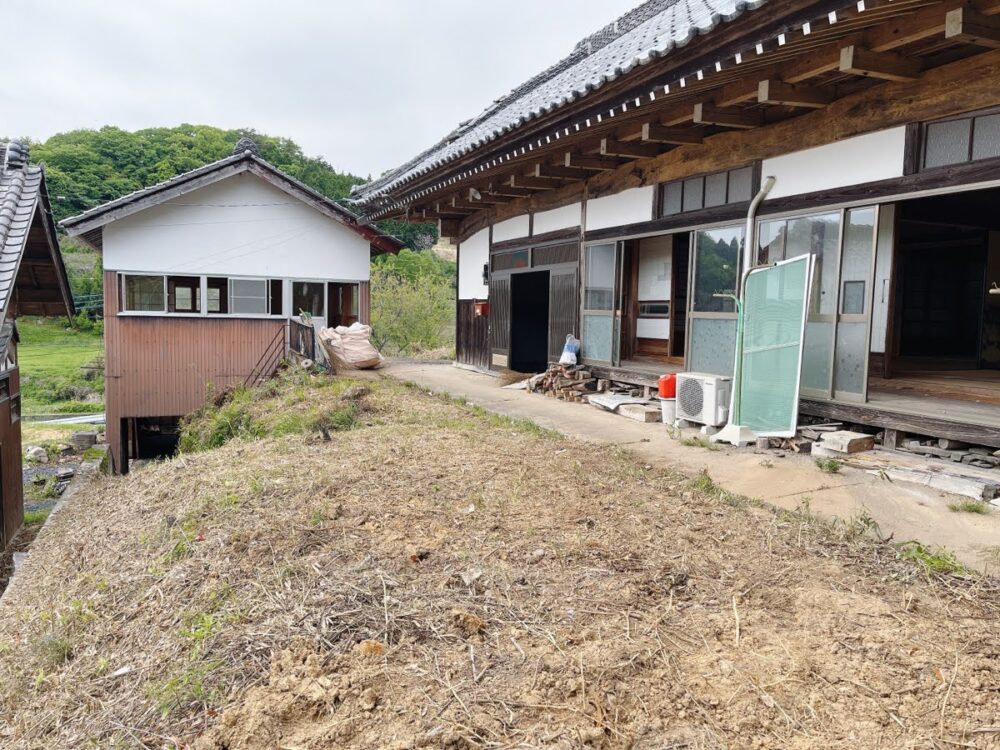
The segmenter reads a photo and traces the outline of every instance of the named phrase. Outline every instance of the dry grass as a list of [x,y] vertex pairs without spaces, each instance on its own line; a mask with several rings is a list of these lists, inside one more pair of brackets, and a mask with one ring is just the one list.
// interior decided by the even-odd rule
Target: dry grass
[[[1000,681],[997,583],[990,579],[929,574],[920,564],[899,559],[893,546],[871,539],[865,520],[835,528],[815,522],[807,512],[775,514],[718,491],[707,474],[694,480],[645,467],[627,453],[578,443],[386,382],[362,400],[355,428],[326,440],[316,434],[241,440],[101,483],[76,497],[44,530],[0,612],[0,732],[4,748],[193,747],[203,749],[370,747],[840,748],[994,746]],[[338,389],[317,388],[313,395],[322,408],[339,409]],[[275,392],[257,408],[277,408],[284,395]]]

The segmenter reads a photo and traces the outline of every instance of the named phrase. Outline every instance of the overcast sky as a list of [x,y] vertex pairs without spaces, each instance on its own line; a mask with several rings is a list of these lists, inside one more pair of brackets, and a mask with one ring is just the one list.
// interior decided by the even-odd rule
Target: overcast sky
[[0,78],[0,136],[27,136],[40,141],[57,132],[109,124],[128,129],[194,123],[230,128],[247,127],[296,140],[309,156],[322,156],[340,170],[373,177],[409,159],[504,93],[568,53],[576,41],[615,19],[640,0],[355,0],[173,0],[0,0],[3,23],[3,74]]

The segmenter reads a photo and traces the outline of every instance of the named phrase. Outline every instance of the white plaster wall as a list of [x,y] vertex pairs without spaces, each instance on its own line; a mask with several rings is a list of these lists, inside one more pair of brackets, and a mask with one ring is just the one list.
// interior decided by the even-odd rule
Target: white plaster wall
[[768,200],[903,176],[905,127],[898,127],[859,136],[765,160],[762,164],[762,177],[773,176],[777,179]]
[[885,353],[889,307],[890,272],[894,242],[893,230],[896,205],[892,204],[880,205],[876,247],[876,260],[874,280],[870,352]]
[[554,209],[535,213],[533,219],[532,233],[535,235],[580,226],[582,214],[582,203],[576,203]]
[[586,210],[586,231],[628,224],[637,223],[652,220],[654,185],[626,190],[619,193],[587,201]]
[[488,286],[483,283],[483,267],[489,260],[489,229],[484,229],[474,234],[466,240],[460,243],[458,251],[459,261],[458,288],[458,298],[465,300],[471,299],[486,300],[488,296]]
[[242,173],[106,225],[103,238],[103,261],[105,270],[174,274],[267,277],[342,280],[369,280],[370,243],[355,232],[250,173]]
[[529,236],[529,219],[528,215],[522,215],[498,223],[493,226],[493,242],[500,242],[513,239],[523,238]]

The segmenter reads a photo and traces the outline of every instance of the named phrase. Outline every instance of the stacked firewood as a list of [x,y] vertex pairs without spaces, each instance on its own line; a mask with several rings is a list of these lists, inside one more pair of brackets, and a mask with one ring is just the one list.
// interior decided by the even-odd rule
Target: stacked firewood
[[569,366],[557,364],[550,364],[546,372],[534,376],[528,380],[528,390],[537,393],[542,393],[546,396],[568,401],[579,402],[585,401],[589,394],[606,391],[609,385],[609,381],[596,378],[583,365]]

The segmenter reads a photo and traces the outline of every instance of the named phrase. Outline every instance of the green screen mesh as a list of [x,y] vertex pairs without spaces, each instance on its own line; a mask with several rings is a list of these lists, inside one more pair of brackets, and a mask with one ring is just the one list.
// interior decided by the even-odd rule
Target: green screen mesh
[[797,420],[799,376],[804,318],[806,310],[810,269],[810,255],[751,272],[747,278],[743,306],[743,352],[740,379],[740,406],[739,423],[759,435],[790,436],[794,434]]

